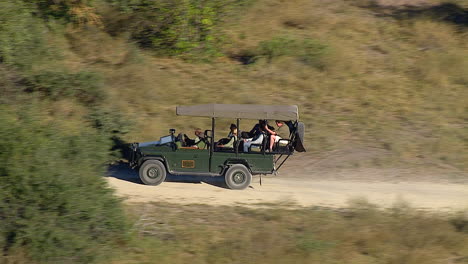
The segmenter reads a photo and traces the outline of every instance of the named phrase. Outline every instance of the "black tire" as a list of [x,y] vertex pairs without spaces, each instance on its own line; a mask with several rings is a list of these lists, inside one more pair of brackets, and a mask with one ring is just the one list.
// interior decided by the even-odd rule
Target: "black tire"
[[242,190],[246,188],[250,185],[252,179],[252,175],[247,167],[241,164],[237,164],[233,165],[226,171],[225,176],[225,182],[228,188],[235,190]]
[[161,161],[155,160],[146,160],[141,166],[139,170],[139,176],[142,182],[147,185],[151,185],[155,186],[160,184],[165,181],[167,173],[164,165]]

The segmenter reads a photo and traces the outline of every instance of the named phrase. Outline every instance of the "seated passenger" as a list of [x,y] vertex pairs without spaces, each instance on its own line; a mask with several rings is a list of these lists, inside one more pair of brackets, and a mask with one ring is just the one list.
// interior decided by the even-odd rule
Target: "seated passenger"
[[235,124],[231,124],[230,127],[230,131],[227,136],[227,138],[223,138],[219,140],[216,144],[217,146],[224,145],[228,142],[230,141],[233,136],[233,131],[236,131],[236,135],[237,133],[237,126]]
[[284,122],[279,120],[276,120],[275,122],[278,127],[278,129],[276,130],[272,127],[271,127],[266,124],[264,127],[265,131],[269,134],[270,138],[269,143],[269,151],[272,152],[274,144],[278,142],[278,141],[284,137],[281,136],[284,136],[283,133]]
[[238,130],[237,125],[233,124],[231,124],[230,127],[230,131],[228,135],[228,138],[230,138],[234,136],[237,136],[238,132]]
[[255,134],[250,138],[244,139],[243,142],[243,148],[244,152],[248,152],[249,151],[249,147],[253,144],[262,144],[262,143],[264,139],[264,132],[265,134],[264,126],[266,125],[266,121],[264,120],[259,120],[259,124],[255,125],[253,129],[250,131]]
[[231,124],[230,129],[231,130],[229,134],[228,133],[228,138],[224,138],[219,141],[217,147],[222,148],[234,148],[234,145],[237,140],[238,136],[238,132],[237,127],[235,124]]
[[265,120],[258,120],[260,121],[256,124],[254,126],[248,134],[250,139],[254,137],[260,132],[261,132],[261,128],[265,122]]
[[186,135],[184,135],[184,141],[186,146],[191,147],[195,147],[200,149],[204,149],[206,146],[206,142],[205,142],[202,130],[200,128],[196,128],[194,132],[195,136],[197,136],[193,139],[191,139]]

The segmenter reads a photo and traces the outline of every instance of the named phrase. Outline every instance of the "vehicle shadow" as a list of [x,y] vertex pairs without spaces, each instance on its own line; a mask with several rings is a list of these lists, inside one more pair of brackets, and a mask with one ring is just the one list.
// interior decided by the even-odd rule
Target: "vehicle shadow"
[[[118,163],[109,165],[107,169],[106,177],[111,177],[122,180],[138,184],[143,184],[138,175],[138,171],[134,170],[129,167],[128,163],[124,162],[120,162]],[[178,175],[172,175],[168,174],[166,178],[166,182],[194,183],[205,183],[214,186],[222,188],[226,188],[223,177],[219,176],[215,177],[211,176],[198,176],[186,175],[182,176]]]

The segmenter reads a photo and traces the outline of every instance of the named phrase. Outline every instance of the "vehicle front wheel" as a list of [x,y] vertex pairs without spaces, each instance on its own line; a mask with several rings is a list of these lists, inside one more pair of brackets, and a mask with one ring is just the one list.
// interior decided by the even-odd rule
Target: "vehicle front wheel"
[[167,174],[166,169],[164,165],[161,161],[155,160],[146,160],[141,166],[139,170],[139,176],[142,182],[147,185],[151,185],[155,186],[160,184],[165,181],[166,175]]
[[247,188],[250,184],[252,179],[252,175],[247,167],[241,164],[235,164],[228,169],[225,174],[225,182],[228,188],[236,190],[241,190]]

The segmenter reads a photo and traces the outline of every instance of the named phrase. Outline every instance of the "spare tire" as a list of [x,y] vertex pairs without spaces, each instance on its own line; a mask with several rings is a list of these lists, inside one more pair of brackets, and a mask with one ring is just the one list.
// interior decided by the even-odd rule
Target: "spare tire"
[[296,133],[294,145],[294,149],[299,152],[306,152],[306,150],[304,147],[304,143],[305,127],[303,122],[298,122],[297,125],[296,129]]

